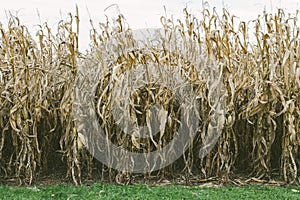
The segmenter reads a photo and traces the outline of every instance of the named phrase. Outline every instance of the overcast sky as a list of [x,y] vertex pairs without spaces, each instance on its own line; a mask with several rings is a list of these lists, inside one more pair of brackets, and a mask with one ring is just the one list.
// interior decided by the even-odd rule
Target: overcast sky
[[[164,14],[164,5],[166,8],[168,15],[172,15],[176,18],[183,16],[182,9],[187,6],[191,10],[193,14],[199,13],[202,8],[202,0],[193,0],[189,1],[183,0],[117,0],[114,1],[110,0],[37,0],[6,0],[1,2],[0,15],[0,22],[5,25],[7,21],[6,12],[11,11],[14,13],[18,12],[18,16],[21,20],[22,23],[33,29],[34,25],[47,21],[51,26],[56,27],[57,22],[62,19],[66,19],[68,11],[74,13],[76,4],[78,5],[81,19],[81,33],[80,42],[81,47],[86,48],[88,40],[88,31],[90,28],[88,20],[90,15],[94,22],[104,21],[106,15],[113,15],[116,13],[115,8],[111,8],[104,12],[106,8],[113,4],[118,4],[120,11],[125,17],[131,28],[135,29],[140,28],[155,28],[160,27],[159,17]],[[213,0],[208,1],[211,8],[216,7],[220,9],[223,7],[228,8],[231,13],[237,16],[242,20],[246,20],[255,19],[265,8],[267,11],[274,12],[278,8],[282,8],[289,12],[295,13],[296,9],[300,10],[300,0],[225,0]],[[39,11],[41,19],[39,19],[37,9]]]

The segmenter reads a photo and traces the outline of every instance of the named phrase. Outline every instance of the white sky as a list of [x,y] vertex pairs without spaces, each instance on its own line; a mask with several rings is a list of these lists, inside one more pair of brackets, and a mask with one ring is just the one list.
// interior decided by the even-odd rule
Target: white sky
[[[85,49],[89,40],[88,31],[90,29],[89,20],[89,13],[96,26],[99,21],[105,21],[105,14],[110,15],[114,15],[114,9],[104,12],[105,8],[106,8],[113,4],[118,4],[120,11],[125,17],[131,28],[135,29],[140,28],[155,28],[160,27],[160,16],[164,15],[164,6],[166,6],[168,16],[172,15],[176,18],[180,18],[183,16],[182,9],[187,6],[192,12],[194,14],[200,13],[202,6],[202,0],[145,0],[117,0],[113,1],[109,0],[28,0],[2,0],[0,11],[0,23],[5,25],[7,22],[6,12],[11,11],[14,13],[18,12],[18,16],[21,20],[21,22],[33,30],[34,25],[47,21],[54,28],[61,19],[66,19],[68,12],[75,13],[75,4],[77,4],[79,8],[81,22],[80,45],[82,49]],[[254,19],[265,9],[271,12],[275,12],[277,8],[282,8],[289,12],[295,13],[296,9],[300,10],[300,0],[212,0],[208,1],[211,8],[216,7],[220,9],[223,7],[227,8],[231,13],[237,16],[242,20],[247,20]],[[36,11],[39,10],[40,16],[40,20]]]

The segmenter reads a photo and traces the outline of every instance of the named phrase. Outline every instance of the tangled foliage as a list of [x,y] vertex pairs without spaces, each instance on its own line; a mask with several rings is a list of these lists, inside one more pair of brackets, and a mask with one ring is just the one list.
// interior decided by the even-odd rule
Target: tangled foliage
[[[7,29],[0,27],[0,174],[2,178],[15,178],[22,183],[32,184],[39,174],[49,174],[53,168],[61,167],[76,184],[80,184],[83,176],[91,176],[100,171],[102,179],[120,182],[135,178],[132,174],[125,174],[108,168],[95,160],[87,150],[84,136],[85,128],[74,116],[74,102],[79,98],[89,98],[95,106],[99,124],[113,143],[133,152],[150,152],[161,148],[172,140],[180,124],[180,106],[170,88],[163,87],[156,81],[164,79],[164,74],[169,73],[171,77],[184,76],[197,96],[198,107],[188,107],[183,111],[196,113],[199,121],[195,138],[191,138],[192,142],[180,158],[173,163],[159,170],[143,174],[144,178],[154,175],[162,178],[184,176],[187,182],[206,180],[213,178],[223,181],[235,180],[236,174],[268,180],[281,180],[288,183],[299,183],[300,158],[299,153],[300,135],[300,32],[298,11],[295,15],[285,13],[280,9],[274,14],[265,13],[251,22],[239,22],[225,10],[220,15],[205,8],[198,19],[184,9],[184,21],[161,17],[162,28],[154,32],[155,37],[140,41],[136,37],[121,15],[115,20],[109,20],[105,23],[100,23],[97,29],[91,22],[90,47],[86,56],[78,51],[79,15],[70,15],[68,20],[59,22],[56,33],[44,24],[37,33],[38,39],[34,39],[17,17],[11,17]],[[123,109],[118,113],[121,120],[131,119],[138,125],[148,126],[154,119],[149,108],[154,104],[162,105],[155,110],[160,122],[159,133],[153,137],[139,138],[139,132],[128,135],[120,129],[119,122],[112,116],[111,109]],[[128,98],[124,94],[127,88],[123,87],[125,78],[132,73],[139,74],[146,82]],[[84,79],[93,75],[97,77],[98,82],[89,81],[87,86],[95,88],[96,96],[85,96],[85,90],[78,96],[74,95],[75,85]],[[220,133],[217,141],[210,141],[211,151],[204,157],[199,157],[199,152],[204,142]],[[170,80],[166,85],[179,89],[184,87],[184,83],[179,84]],[[215,108],[219,101],[227,107]],[[128,106],[125,110],[120,105],[127,101]],[[220,96],[214,95],[218,92],[225,95]]]

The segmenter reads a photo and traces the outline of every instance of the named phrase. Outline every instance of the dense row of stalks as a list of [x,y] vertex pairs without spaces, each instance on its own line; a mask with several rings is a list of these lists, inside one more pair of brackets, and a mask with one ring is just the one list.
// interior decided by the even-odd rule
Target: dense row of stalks
[[[75,98],[85,98],[74,95],[75,87],[81,81],[92,74],[97,76],[97,83],[89,82],[91,87],[96,87],[96,96],[92,97],[100,126],[113,143],[133,152],[149,152],[161,148],[172,140],[179,126],[179,104],[174,97],[172,90],[154,83],[158,80],[164,80],[162,71],[166,68],[176,77],[176,73],[186,78],[197,98],[197,106],[183,112],[195,112],[199,121],[196,135],[184,154],[173,163],[162,169],[141,175],[145,178],[155,175],[159,178],[174,177],[184,177],[186,181],[207,179],[215,177],[225,182],[240,176],[271,180],[275,179],[290,183],[299,183],[300,163],[300,93],[300,31],[298,14],[286,14],[280,9],[274,14],[265,13],[250,22],[240,22],[225,9],[219,15],[213,10],[204,9],[200,16],[196,17],[184,10],[184,20],[175,20],[165,17],[161,18],[162,28],[157,33],[155,40],[141,42],[136,40],[132,31],[121,15],[96,27],[91,22],[90,45],[87,55],[81,54],[78,49],[79,19],[78,11],[75,16],[70,14],[69,19],[58,24],[57,30],[51,30],[47,24],[41,25],[35,40],[17,17],[11,17],[7,28],[0,26],[0,179],[14,178],[22,183],[33,183],[39,174],[49,174],[53,168],[59,168],[78,185],[84,177],[99,174],[103,180],[114,180],[122,182],[135,177],[106,167],[96,160],[86,149],[83,134],[85,125],[75,124],[81,121],[74,116]],[[129,106],[117,113],[119,119],[133,118],[138,124],[147,126],[152,119],[148,110],[154,104],[160,104],[168,113],[158,111],[159,120],[165,122],[166,126],[160,126],[160,133],[154,137],[140,139],[138,133],[129,135],[122,131],[112,113],[112,105],[119,107],[125,100],[123,87],[126,74],[135,70],[149,82],[134,93],[129,102]],[[213,149],[205,156],[199,158],[199,151],[205,141],[212,134],[220,134]],[[224,124],[224,128],[212,127],[212,120],[223,120],[215,117],[215,105],[220,101],[226,106],[221,108]],[[225,95],[213,97],[217,90]],[[177,89],[184,86],[174,84]]]

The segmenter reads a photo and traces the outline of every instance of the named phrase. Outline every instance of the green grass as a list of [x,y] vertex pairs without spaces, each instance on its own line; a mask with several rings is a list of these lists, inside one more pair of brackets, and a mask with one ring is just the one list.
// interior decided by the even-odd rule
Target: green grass
[[144,200],[149,199],[195,199],[266,199],[300,199],[300,187],[283,187],[261,186],[233,187],[210,188],[178,186],[173,185],[169,186],[158,186],[152,187],[144,185],[129,186],[105,185],[95,184],[91,186],[82,186],[78,187],[72,186],[66,186],[60,185],[44,187],[18,187],[0,186],[0,198],[3,199],[140,199]]

